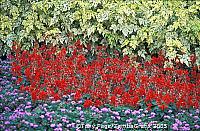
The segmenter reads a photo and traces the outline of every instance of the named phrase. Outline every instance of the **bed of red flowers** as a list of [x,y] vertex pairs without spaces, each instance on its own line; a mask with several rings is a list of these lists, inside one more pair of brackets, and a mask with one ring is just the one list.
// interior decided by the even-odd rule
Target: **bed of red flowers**
[[[177,108],[191,108],[189,107],[199,108],[200,94],[200,74],[195,66],[189,71],[180,67],[182,63],[178,63],[173,67],[164,68],[164,64],[166,60],[162,54],[157,57],[153,57],[151,61],[147,61],[137,66],[133,66],[132,61],[129,56],[119,57],[119,52],[115,51],[115,57],[110,57],[106,52],[106,48],[102,46],[97,47],[96,57],[91,63],[86,56],[87,52],[91,50],[91,47],[84,48],[79,39],[74,45],[67,48],[50,47],[45,45],[39,48],[34,48],[32,52],[26,51],[22,51],[16,46],[12,46],[15,53],[12,59],[12,74],[18,77],[17,84],[20,84],[20,90],[29,92],[33,101],[40,100],[46,100],[50,98],[54,100],[59,100],[64,95],[75,93],[74,98],[77,101],[83,98],[84,94],[88,96],[84,103],[84,107],[86,108],[92,105],[99,107],[105,104],[110,104],[116,106],[121,105],[125,105],[134,107],[138,107],[140,102],[144,101],[148,108],[151,109],[153,101],[163,110],[171,104],[175,104]],[[29,84],[23,82],[24,75]],[[71,56],[66,54],[71,51]],[[193,62],[196,60],[192,57]]]

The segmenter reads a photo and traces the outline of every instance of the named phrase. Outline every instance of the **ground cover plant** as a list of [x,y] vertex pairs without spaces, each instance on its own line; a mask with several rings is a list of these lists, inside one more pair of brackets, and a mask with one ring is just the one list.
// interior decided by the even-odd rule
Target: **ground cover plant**
[[[180,68],[181,64],[176,63],[174,67],[170,67],[162,68],[166,60],[160,53],[160,57],[155,57],[150,61],[139,64],[134,64],[128,56],[120,56],[119,52],[115,51],[113,58],[107,53],[104,47],[99,47],[95,57],[89,57],[90,47],[84,49],[81,44],[81,41],[77,41],[74,45],[67,50],[64,48],[49,47],[43,46],[30,52],[26,51],[20,51],[20,48],[15,46],[13,48],[16,54],[12,60],[10,72],[17,77],[7,76],[0,80],[12,79],[16,81],[17,87],[9,85],[9,82],[3,83],[2,92],[3,98],[1,102],[2,108],[1,120],[3,129],[27,129],[31,127],[33,129],[66,130],[65,129],[71,130],[75,129],[86,130],[94,130],[94,128],[98,128],[102,130],[111,129],[119,129],[124,127],[124,130],[144,130],[145,124],[153,129],[163,130],[166,126],[169,130],[187,130],[199,128],[199,83],[199,74],[195,67],[190,71]],[[8,99],[14,100],[9,108],[3,101],[12,102]],[[10,66],[2,66],[9,70]],[[12,96],[15,92],[16,99]],[[68,54],[68,51],[72,52],[72,55]],[[6,73],[2,70],[3,74],[8,74]]]

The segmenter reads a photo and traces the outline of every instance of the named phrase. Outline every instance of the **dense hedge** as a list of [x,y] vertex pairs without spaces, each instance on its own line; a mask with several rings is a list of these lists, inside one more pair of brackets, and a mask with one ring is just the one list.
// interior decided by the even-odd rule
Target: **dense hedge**
[[[173,59],[178,56],[181,61],[188,65],[189,65],[189,56],[194,53],[198,56],[200,55],[200,1],[168,0],[157,1],[143,0],[62,0],[2,0],[1,3],[0,19],[1,49],[2,53],[9,52],[13,40],[14,40],[21,44],[24,49],[28,49],[33,46],[34,41],[43,41],[58,44],[65,44],[69,41],[65,34],[73,34],[75,38],[81,38],[85,45],[89,42],[94,43],[108,44],[112,47],[123,50],[124,54],[130,54],[135,53],[145,58],[150,54],[156,53],[161,50],[165,50],[166,57]],[[195,64],[200,65],[200,56],[199,57]]]

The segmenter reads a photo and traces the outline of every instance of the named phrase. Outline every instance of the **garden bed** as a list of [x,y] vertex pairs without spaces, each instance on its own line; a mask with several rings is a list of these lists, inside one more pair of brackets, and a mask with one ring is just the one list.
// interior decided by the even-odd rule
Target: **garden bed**
[[[64,130],[108,130],[106,129],[115,130],[147,130],[151,129],[164,130],[195,130],[199,129],[200,118],[199,117],[199,110],[191,107],[184,109],[183,105],[178,105],[181,107],[177,108],[173,103],[168,104],[162,104],[167,107],[159,106],[152,98],[150,109],[148,103],[143,102],[138,100],[135,104],[131,106],[126,104],[120,103],[117,105],[111,101],[111,103],[102,103],[95,102],[95,97],[90,94],[90,98],[87,93],[77,95],[77,90],[74,92],[61,95],[55,99],[55,96],[50,96],[45,98],[41,97],[32,98],[35,97],[29,89],[30,83],[30,79],[27,78],[28,75],[26,73],[21,76],[23,76],[21,81],[18,79],[22,77],[16,77],[11,74],[11,72],[19,73],[18,71],[12,70],[16,68],[11,66],[13,62],[9,61],[1,61],[1,74],[0,78],[1,90],[1,103],[0,128],[3,130],[55,130],[59,131]],[[142,77],[144,81],[145,81],[145,77]],[[26,66],[21,66],[25,68],[26,70]],[[164,102],[170,101],[169,99]]]

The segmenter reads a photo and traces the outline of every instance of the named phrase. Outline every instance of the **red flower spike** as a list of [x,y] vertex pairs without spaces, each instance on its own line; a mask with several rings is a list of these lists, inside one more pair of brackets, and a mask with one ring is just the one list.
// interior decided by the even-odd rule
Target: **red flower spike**
[[46,100],[48,95],[47,92],[43,91],[40,91],[38,95],[38,99],[41,100]]
[[37,91],[32,91],[31,94],[31,98],[34,103],[37,99]]
[[56,94],[53,94],[54,100],[56,101],[61,99],[60,95],[58,93],[54,93]]
[[88,107],[92,106],[93,102],[91,100],[87,99],[86,101],[85,99],[84,105],[83,103],[84,108],[90,108]]
[[163,111],[167,108],[169,107],[164,104],[160,104],[162,105],[159,105],[159,108]]
[[103,102],[100,100],[96,100],[94,104],[95,107],[99,107],[103,105]]
[[117,105],[117,97],[113,95],[113,96],[110,97],[110,103],[115,106]]
[[82,95],[81,96],[81,92],[77,91],[74,96],[74,100],[76,101],[81,99]]

